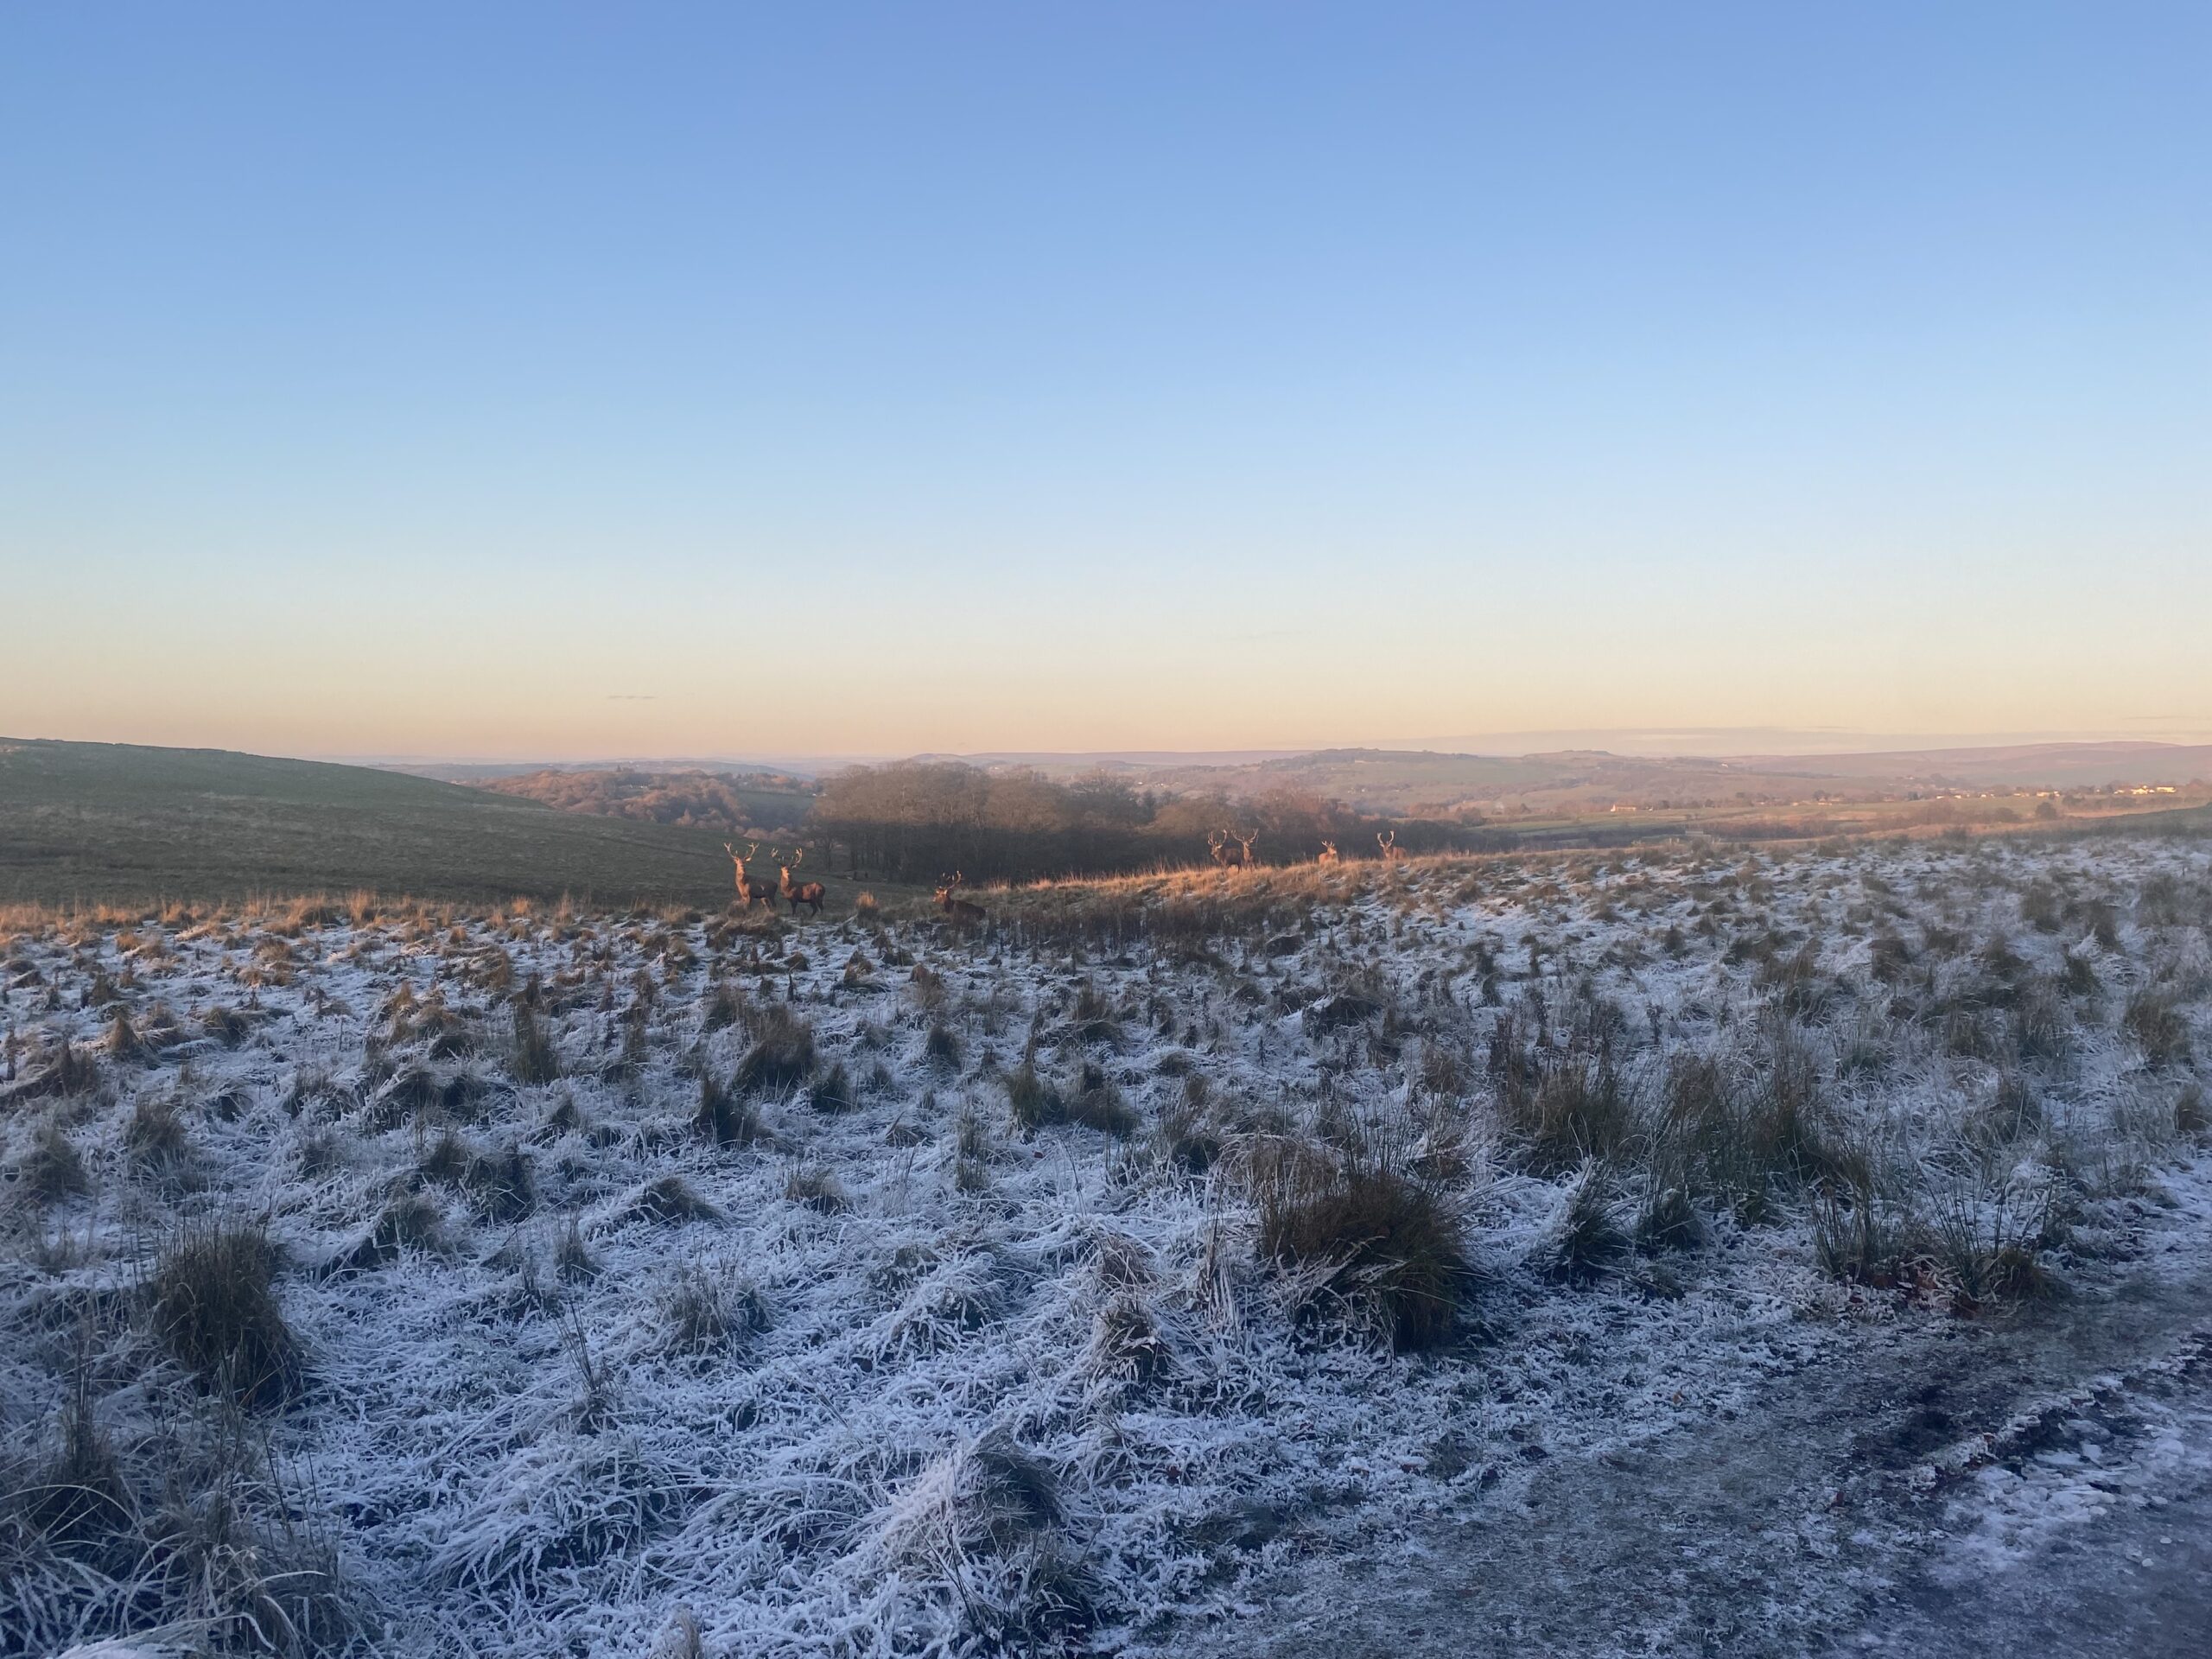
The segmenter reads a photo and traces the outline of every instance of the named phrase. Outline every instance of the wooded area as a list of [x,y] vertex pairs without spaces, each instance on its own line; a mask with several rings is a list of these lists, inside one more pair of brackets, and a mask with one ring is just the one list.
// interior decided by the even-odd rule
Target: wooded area
[[[974,880],[1020,880],[1207,862],[1209,833],[1225,830],[1253,837],[1252,858],[1262,864],[1311,860],[1332,840],[1350,857],[1373,856],[1376,819],[1296,789],[1277,790],[1249,800],[1164,794],[1103,773],[1063,784],[1029,771],[985,771],[957,762],[909,762],[852,769],[827,780],[809,821],[814,833],[830,842],[840,864],[858,876],[922,883],[957,869]],[[1406,850],[1424,850],[1459,842],[1448,825],[1400,824]]]

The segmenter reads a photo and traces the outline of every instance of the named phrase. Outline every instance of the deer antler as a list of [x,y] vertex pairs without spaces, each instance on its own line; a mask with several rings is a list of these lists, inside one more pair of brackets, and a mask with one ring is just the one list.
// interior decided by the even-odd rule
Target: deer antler
[[1207,836],[1207,843],[1211,848],[1217,848],[1225,843],[1227,838],[1226,832],[1218,829],[1209,830]]
[[804,849],[803,846],[796,850],[792,861],[793,867],[797,868],[803,863]]

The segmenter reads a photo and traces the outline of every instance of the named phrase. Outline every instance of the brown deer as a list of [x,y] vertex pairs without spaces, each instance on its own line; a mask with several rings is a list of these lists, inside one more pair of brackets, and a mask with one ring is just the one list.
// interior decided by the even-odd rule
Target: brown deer
[[988,914],[981,906],[956,897],[956,892],[964,882],[963,875],[956,870],[949,878],[941,876],[934,895],[942,912],[956,928],[963,929],[983,925],[988,920]]
[[790,906],[791,912],[795,917],[801,904],[808,906],[813,915],[819,916],[826,894],[823,883],[811,880],[802,882],[793,880],[793,869],[804,861],[804,847],[794,852],[791,864],[779,867],[780,881],[779,891]]
[[1403,851],[1396,846],[1396,832],[1394,829],[1386,835],[1377,831],[1376,839],[1382,858],[1386,864],[1395,865],[1404,855]]
[[1258,831],[1248,836],[1240,836],[1232,830],[1217,830],[1209,833],[1208,844],[1210,854],[1216,864],[1224,869],[1249,868],[1255,861],[1252,848]]
[[[735,868],[735,888],[741,907],[748,909],[756,903],[766,905],[772,910],[776,893],[766,882],[748,874],[746,867],[747,861],[758,853],[758,842],[751,842],[741,855],[727,842],[724,849],[733,860]],[[772,859],[775,856],[772,848],[770,855]]]
[[1320,843],[1322,850],[1317,855],[1316,862],[1320,865],[1333,866],[1340,863],[1341,856],[1334,841],[1324,839]]

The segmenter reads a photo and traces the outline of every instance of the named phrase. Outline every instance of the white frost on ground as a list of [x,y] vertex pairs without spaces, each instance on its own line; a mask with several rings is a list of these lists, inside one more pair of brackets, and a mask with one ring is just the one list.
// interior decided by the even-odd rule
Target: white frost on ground
[[[1530,993],[1618,1004],[1634,1062],[1732,1041],[1778,992],[1739,942],[1756,931],[1814,946],[1828,997],[1817,1022],[1838,1097],[1907,1141],[1936,1141],[1989,1103],[2008,1067],[1894,1028],[1866,975],[1875,939],[1934,920],[1979,945],[2000,928],[2042,976],[2080,954],[2103,982],[2101,1020],[2038,1085],[2052,1135],[2097,1125],[2102,1155],[2151,1166],[2176,1154],[2140,1124],[2173,1090],[2113,1028],[2125,990],[2158,963],[2203,1032],[2205,932],[2126,919],[2146,880],[2206,882],[2206,855],[2188,844],[2113,841],[2037,849],[1918,847],[1770,856],[1649,855],[1418,867],[1399,880],[1363,880],[1297,926],[1086,947],[951,938],[926,921],[721,937],[696,920],[550,915],[246,925],[110,927],[19,939],[9,1022],[98,1041],[109,1014],[69,1003],[101,976],[141,1027],[170,1010],[186,1039],[107,1070],[109,1095],[52,1119],[17,1104],[3,1122],[11,1169],[55,1121],[92,1173],[90,1190],[41,1210],[0,1267],[0,1319],[16,1333],[0,1364],[0,1426],[28,1447],[64,1408],[68,1310],[114,1306],[187,1218],[264,1217],[287,1262],[280,1294],[313,1372],[306,1399],[264,1424],[302,1519],[328,1535],[391,1652],[638,1654],[688,1607],[710,1653],[948,1654],[1088,1629],[1098,1646],[1173,1646],[1179,1628],[1243,1609],[1255,1579],[1328,1541],[1506,1501],[1538,1460],[1624,1447],[1736,1412],[1761,1378],[1849,1359],[1872,1320],[1946,1318],[1924,1294],[1842,1287],[1820,1274],[1802,1207],[1755,1226],[1713,1214],[1703,1248],[1570,1288],[1540,1270],[1567,1181],[1523,1173],[1485,1114],[1482,1050],[1503,1007]],[[1156,1148],[1194,1073],[1222,1123],[1345,1124],[1431,1153],[1443,1125],[1482,1282],[1452,1346],[1408,1356],[1300,1322],[1298,1280],[1256,1260],[1252,1200],[1221,1166],[1193,1173]],[[845,1106],[772,1091],[759,1143],[723,1146],[694,1131],[700,1072],[726,1083],[750,1046],[745,1023],[708,1028],[711,992],[726,980],[753,1010],[787,1002],[852,1084]],[[2002,1555],[2076,1510],[2128,1498],[2100,1482],[2100,1433],[2090,1408],[2045,1446],[1973,1472],[1973,1549]],[[1035,1032],[1039,1067],[1070,1088],[1086,1065],[1135,1110],[1134,1136],[1058,1123],[1026,1136],[1008,1118],[1004,1083]],[[165,1431],[179,1379],[144,1341],[99,1382],[99,1419],[124,1448]],[[2036,877],[2118,902],[2125,934],[2113,947],[2019,926],[2019,889]],[[501,1063],[512,989],[536,978],[565,1076],[519,1085]],[[125,1144],[133,1109],[154,1096],[183,1103],[189,1163],[149,1174]],[[479,1052],[440,1053],[435,1023],[377,1046],[402,986],[483,1038]],[[467,1165],[516,1154],[530,1166],[531,1212],[505,1220]],[[2205,1224],[2205,1187],[2177,1170],[2177,1206],[2139,1224],[2095,1209],[2089,1231]],[[414,1190],[436,1233],[378,1251],[378,1220]],[[2141,1469],[2190,1441],[2143,1406]],[[1335,1024],[1332,1001],[1356,980],[1389,1012]],[[217,1007],[247,1020],[238,1041],[192,1034]],[[562,1271],[571,1227],[593,1270]],[[676,1177],[701,1213],[669,1216]]]

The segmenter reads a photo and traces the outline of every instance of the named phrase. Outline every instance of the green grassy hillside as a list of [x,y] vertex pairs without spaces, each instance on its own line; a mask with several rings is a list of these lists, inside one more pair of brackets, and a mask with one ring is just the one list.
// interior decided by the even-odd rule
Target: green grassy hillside
[[370,889],[439,899],[480,900],[513,897],[721,904],[730,891],[730,868],[715,832],[562,812],[533,801],[370,768],[266,758],[223,751],[0,739],[0,902],[130,902]]

